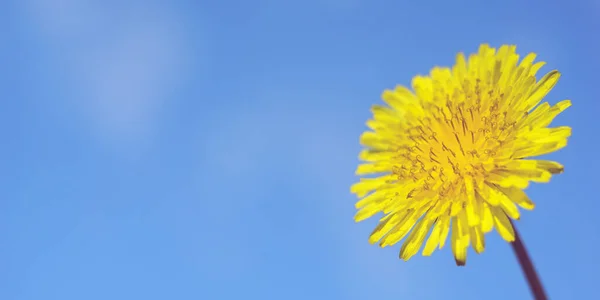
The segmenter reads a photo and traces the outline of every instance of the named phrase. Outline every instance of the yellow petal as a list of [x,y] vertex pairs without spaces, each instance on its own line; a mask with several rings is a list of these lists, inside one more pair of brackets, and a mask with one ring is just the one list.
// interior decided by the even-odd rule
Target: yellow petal
[[525,169],[511,170],[507,169],[503,170],[495,171],[495,173],[500,175],[504,177],[504,179],[500,181],[499,185],[507,187],[513,186],[520,187],[521,184],[509,185],[503,183],[511,180],[516,181],[521,180],[528,181],[532,181],[541,183],[545,183],[550,181],[552,173],[542,169],[537,169],[529,170]]
[[476,200],[475,193],[474,185],[472,179],[473,178],[465,178],[465,183],[468,202],[467,201],[466,212],[469,226],[474,226],[479,224],[480,220],[479,212],[480,210],[478,201]]
[[432,224],[435,220],[426,215],[415,227],[402,246],[400,252],[400,258],[406,261],[408,260],[418,252],[422,245],[425,238],[427,234],[431,228]]
[[493,192],[490,187],[491,184],[488,182],[484,182],[484,183],[478,186],[477,195],[487,202],[488,203],[492,205],[498,205],[499,203],[497,198],[492,195]]
[[357,194],[357,197],[362,198],[371,191],[376,189],[380,189],[386,185],[387,185],[389,180],[395,179],[393,175],[388,175],[375,178],[361,178],[359,182],[356,183],[351,186],[351,193]]
[[499,187],[499,190],[503,192],[508,198],[518,205],[525,209],[530,210],[534,209],[535,205],[523,190],[516,188],[505,188]]
[[488,203],[493,206],[496,206],[500,204],[500,202],[502,195],[498,194],[501,193],[496,189],[496,185],[492,184],[493,183],[486,182],[486,183],[482,185],[480,190],[485,194],[487,195],[487,197],[483,199]]
[[571,135],[571,127],[567,126],[558,126],[560,127],[546,128],[538,128],[529,132],[521,137],[540,143],[544,143],[557,142],[567,138]]
[[543,160],[535,160],[519,159],[508,162],[504,167],[511,172],[516,171],[514,172],[525,171],[548,172],[551,174],[555,174],[562,173],[564,169],[562,165],[556,162]]
[[489,44],[484,43],[480,45],[478,50],[480,57],[488,57],[495,54],[495,49],[490,47]]
[[384,91],[382,95],[382,99],[391,107],[397,111],[405,111],[407,105],[410,105],[416,103],[416,97],[408,88],[398,85],[394,91],[388,90]]
[[518,219],[520,215],[518,209],[508,196],[504,193],[502,188],[498,186],[492,185],[490,188],[490,193],[491,197],[495,199],[494,202],[497,202],[500,207],[505,211],[507,215],[514,219]]
[[466,247],[468,247],[470,243],[470,237],[469,239],[470,232],[470,228],[468,224],[467,215],[466,217],[466,212],[463,211],[457,216],[458,220],[459,231],[462,236],[462,243],[466,245]]
[[484,233],[488,233],[489,232],[493,229],[494,219],[489,206],[487,203],[483,203],[482,208],[483,206],[482,223],[482,229]]
[[398,112],[390,108],[384,106],[378,105],[373,105],[371,109],[371,110],[373,114],[373,118],[378,121],[385,123],[394,124],[399,122],[400,120]]
[[383,150],[387,150],[390,146],[390,141],[386,139],[382,139],[377,133],[369,131],[365,131],[367,132],[362,133],[360,137],[360,144],[374,149]]
[[500,207],[505,211],[506,215],[513,219],[518,220],[520,217],[520,213],[518,209],[518,208],[513,201],[507,197],[506,196],[502,198],[501,197]]
[[[502,167],[492,170],[488,176],[488,181],[503,187],[517,187],[523,189],[527,187],[530,181],[539,182],[549,182],[552,174],[544,169],[538,168],[536,162],[524,160],[515,160]],[[527,163],[531,164],[529,167]]]
[[379,161],[388,161],[398,154],[397,153],[385,150],[380,150],[368,149],[360,152],[359,157],[360,160],[372,162]]
[[395,244],[406,236],[406,235],[414,225],[419,218],[420,218],[422,214],[422,210],[417,211],[412,209],[403,220],[402,220],[386,235],[381,239],[380,244],[381,247],[389,246]]
[[503,62],[501,74],[498,85],[501,86],[506,86],[509,80],[513,77],[516,64],[519,58],[519,55],[515,54],[514,48],[510,47],[501,47],[498,51],[498,58]]
[[492,80],[491,84],[493,85],[497,85],[499,80],[502,74],[501,67],[502,69],[502,62],[498,60],[496,60],[494,66],[494,68],[492,72]]
[[464,78],[466,77],[467,71],[467,67],[465,58],[464,53],[458,53],[456,57],[456,63],[452,71],[454,76],[456,76],[459,81],[459,82],[463,82]]
[[[501,186],[506,187],[516,187],[524,189],[528,187],[529,183],[528,179],[521,176],[514,175],[505,171],[495,170],[488,174],[487,180],[491,183]],[[487,202],[493,205],[497,205],[489,201]],[[485,200],[490,200],[493,199],[489,197]]]
[[534,53],[529,53],[524,57],[519,66],[525,68],[530,68],[537,55]]
[[394,227],[407,215],[406,211],[390,214],[381,219],[379,224],[376,227],[371,234],[369,238],[369,244],[373,244],[380,240],[384,236]]
[[453,202],[447,199],[440,199],[432,209],[430,213],[435,216],[440,216],[443,214],[448,214],[450,208]]
[[[433,226],[433,229],[428,239],[422,252],[423,256],[429,256],[432,254],[439,244],[442,229],[443,223],[440,218],[448,218],[448,216],[440,216],[435,222]],[[446,231],[449,229],[445,229]]]
[[373,203],[376,203],[384,201],[388,196],[388,193],[384,191],[376,191],[361,199],[360,201],[356,202],[355,207],[357,209],[364,207]]
[[542,143],[526,148],[515,151],[515,157],[517,158],[530,157],[539,156],[554,152],[559,150],[563,148],[567,145],[567,141],[568,140],[564,139],[559,141],[554,142]]
[[559,163],[551,161],[543,160],[536,160],[536,165],[537,163],[538,168],[545,170],[551,173],[552,174],[559,174],[563,172],[564,170],[564,166]]
[[498,232],[502,238],[508,242],[513,242],[515,238],[514,230],[508,218],[502,209],[497,207],[490,207],[494,218],[494,224]]
[[531,113],[527,114],[525,118],[521,120],[521,121],[518,127],[521,130],[530,130],[536,127],[532,126],[541,118],[547,116],[550,110],[550,106],[548,102],[544,102],[536,107]]
[[424,102],[431,102],[433,98],[433,83],[431,77],[419,76],[415,76],[412,81],[412,86],[415,93],[420,100]]
[[561,126],[563,127],[551,128],[543,128],[537,129],[526,134],[527,135],[520,136],[520,143],[515,147],[514,158],[520,158],[537,156],[550,153],[561,149],[567,145],[567,139],[571,134],[571,127]]
[[451,216],[457,216],[463,209],[465,202],[461,201],[452,201],[451,208]]
[[369,218],[378,213],[382,211],[387,202],[383,201],[381,202],[374,202],[368,205],[361,208],[354,216],[355,222],[359,222]]
[[432,80],[432,82],[441,86],[447,85],[452,78],[452,72],[450,68],[444,67],[433,67],[430,73],[430,76]]
[[481,227],[479,226],[478,226],[471,227],[470,237],[471,239],[471,245],[472,243],[474,249],[478,254],[483,252],[485,248],[485,245],[484,234]]
[[526,109],[528,111],[532,108],[536,106],[548,93],[555,85],[560,77],[560,73],[555,69],[544,76],[540,80],[531,93],[528,98],[525,102],[527,104]]
[[383,211],[386,214],[408,209],[414,209],[418,207],[421,203],[416,203],[409,198],[406,198],[406,192],[404,187],[399,187],[396,191],[391,197],[392,201],[389,202],[386,206]]
[[523,132],[518,135],[521,139],[519,140],[517,145],[517,149],[527,145],[532,142],[536,144],[542,144],[562,141],[567,138],[571,135],[571,128],[567,126],[558,126],[560,127],[548,128],[537,128],[533,130]]
[[463,236],[459,224],[458,217],[452,217],[452,229],[451,244],[455,259],[457,266],[465,266],[466,262],[467,251],[468,245],[465,245]]
[[384,163],[364,164],[360,164],[356,170],[355,174],[358,175],[374,174],[381,173],[388,173],[392,171],[392,167],[393,166],[386,162]]
[[450,216],[445,215],[440,218],[441,225],[440,226],[440,231],[439,248],[437,249],[442,249],[445,245],[448,236],[450,231],[450,220],[451,220]]
[[545,103],[537,107],[529,116],[525,121],[526,125],[533,129],[542,128],[547,126],[551,124],[555,117],[566,109],[571,106],[571,100],[563,100],[551,108]]
[[532,65],[532,66],[529,72],[529,75],[533,76],[534,75],[547,63],[543,61],[541,61]]
[[469,75],[473,76],[477,76],[478,74],[477,75],[479,68],[479,55],[476,53],[470,53],[467,59],[467,66],[469,74]]

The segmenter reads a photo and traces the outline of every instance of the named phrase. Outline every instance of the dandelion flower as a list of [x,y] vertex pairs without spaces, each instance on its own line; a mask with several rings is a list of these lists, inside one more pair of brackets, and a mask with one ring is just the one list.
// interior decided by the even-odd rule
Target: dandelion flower
[[383,216],[369,238],[370,244],[378,243],[382,247],[394,245],[406,237],[400,251],[400,258],[407,260],[419,252],[424,243],[423,256],[430,256],[437,247],[441,250],[450,234],[451,246],[457,265],[465,265],[469,245],[479,254],[485,249],[484,235],[494,229],[509,243],[515,240],[515,232],[510,219],[520,219],[519,207],[530,211],[535,206],[523,190],[531,182],[548,182],[552,175],[563,172],[563,166],[556,162],[531,158],[558,150],[566,146],[571,127],[548,127],[556,116],[572,104],[568,99],[551,106],[547,102],[538,105],[559,80],[560,72],[553,70],[537,81],[535,75],[545,62],[534,62],[536,55],[531,52],[520,61],[515,46],[504,45],[496,50],[483,43],[477,53],[468,56],[459,53],[452,68],[434,67],[428,76],[415,76],[412,81],[412,91],[404,86],[384,91],[382,97],[388,106],[375,105],[372,109],[373,118],[366,123],[370,130],[361,135],[360,142],[365,148],[358,157],[364,162],[357,167],[356,174],[365,176],[350,188],[359,198],[355,220],[359,222],[382,212]]

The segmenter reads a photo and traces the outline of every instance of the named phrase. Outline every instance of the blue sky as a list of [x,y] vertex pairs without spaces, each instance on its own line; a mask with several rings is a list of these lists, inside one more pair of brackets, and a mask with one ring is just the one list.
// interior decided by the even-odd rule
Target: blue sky
[[417,1],[351,0],[161,1],[24,0],[3,2],[0,9],[0,102],[0,180],[0,299],[377,299],[530,299],[529,293],[511,249],[496,233],[489,234],[484,255],[469,254],[467,268],[456,268],[449,248],[406,262],[398,260],[399,246],[381,249],[366,242],[376,220],[353,223],[355,197],[349,193],[359,149],[358,139],[373,103],[379,103],[382,90],[410,82],[412,76],[425,73],[435,65],[451,65],[457,51],[475,51],[481,42],[517,44],[519,53],[534,51],[549,64],[542,70],[559,69],[564,75],[547,100],[571,99],[574,105],[554,122],[574,127],[569,147],[548,157],[566,164],[566,172],[545,185],[534,185],[527,191],[538,204],[534,212],[525,212],[518,226],[552,299],[587,299],[597,293],[599,209],[597,190],[599,113],[598,72],[600,68],[600,1],[586,0],[552,4],[547,1]]

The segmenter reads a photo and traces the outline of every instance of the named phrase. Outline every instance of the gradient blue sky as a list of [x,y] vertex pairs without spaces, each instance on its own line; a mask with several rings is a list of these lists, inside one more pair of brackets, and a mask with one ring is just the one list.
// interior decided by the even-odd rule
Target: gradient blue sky
[[399,246],[381,249],[366,242],[376,220],[353,223],[355,197],[349,193],[359,149],[358,139],[373,103],[380,103],[381,91],[408,82],[413,75],[428,72],[433,65],[452,65],[456,51],[475,51],[481,42],[518,44],[519,53],[534,51],[549,64],[542,70],[559,69],[564,76],[548,98],[551,103],[570,98],[574,105],[554,122],[574,127],[569,147],[549,156],[566,164],[566,172],[545,185],[533,185],[528,191],[538,205],[534,212],[526,212],[518,225],[552,299],[590,299],[597,294],[599,230],[598,171],[600,37],[600,1],[575,1],[415,1],[353,0],[158,1],[20,0],[0,4],[0,136],[0,300],[61,299],[530,299],[529,292],[509,245],[501,241],[496,233],[488,234],[485,255],[470,253],[467,268],[456,268],[448,247],[427,259],[417,255],[408,264],[397,259]]

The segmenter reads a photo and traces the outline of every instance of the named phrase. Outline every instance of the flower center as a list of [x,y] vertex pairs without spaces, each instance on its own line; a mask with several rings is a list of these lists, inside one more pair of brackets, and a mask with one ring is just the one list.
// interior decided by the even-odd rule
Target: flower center
[[472,89],[437,90],[432,100],[424,103],[424,110],[430,113],[426,116],[415,120],[406,134],[411,141],[399,150],[398,164],[393,167],[393,173],[398,176],[399,181],[412,181],[416,187],[408,193],[407,198],[426,198],[431,198],[437,195],[441,198],[450,198],[465,186],[464,182],[467,177],[481,183],[488,176],[490,171],[499,168],[498,162],[510,158],[511,153],[504,149],[511,149],[511,141],[514,140],[513,134],[517,126],[518,110],[510,106],[514,99],[502,99],[506,96],[497,90],[491,88],[484,94],[478,82]]

